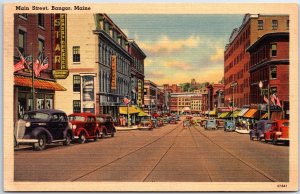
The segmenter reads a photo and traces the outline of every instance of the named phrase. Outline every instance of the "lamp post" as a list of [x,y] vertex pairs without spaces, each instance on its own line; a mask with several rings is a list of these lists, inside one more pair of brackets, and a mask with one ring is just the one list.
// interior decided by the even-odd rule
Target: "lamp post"
[[264,92],[267,91],[268,99],[268,120],[270,120],[270,88],[268,83],[267,85],[267,89],[263,89],[263,82],[266,81],[265,79],[264,81],[260,81],[259,83],[259,87],[261,91],[261,95],[263,95]]

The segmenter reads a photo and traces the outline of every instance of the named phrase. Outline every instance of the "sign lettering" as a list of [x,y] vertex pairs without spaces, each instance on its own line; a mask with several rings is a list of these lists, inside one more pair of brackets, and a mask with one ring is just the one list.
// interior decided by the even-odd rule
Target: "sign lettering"
[[111,88],[112,90],[116,90],[117,89],[116,82],[116,69],[117,71],[116,66],[116,55],[112,55],[111,60],[111,68],[112,66],[111,71]]

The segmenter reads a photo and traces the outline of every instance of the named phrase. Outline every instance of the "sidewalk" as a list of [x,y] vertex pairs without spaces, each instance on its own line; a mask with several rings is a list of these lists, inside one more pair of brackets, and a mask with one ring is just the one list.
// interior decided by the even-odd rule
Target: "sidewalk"
[[138,128],[138,126],[136,125],[134,125],[129,127],[125,126],[115,126],[116,130],[119,131],[124,131],[137,130]]

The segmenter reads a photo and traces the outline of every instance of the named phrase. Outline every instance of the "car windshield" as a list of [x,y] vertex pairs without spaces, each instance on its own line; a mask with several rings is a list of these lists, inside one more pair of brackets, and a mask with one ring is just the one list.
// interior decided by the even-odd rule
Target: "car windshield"
[[101,123],[105,122],[104,121],[104,118],[101,117],[97,117],[96,120]]
[[267,127],[264,129],[270,129],[272,127],[272,123],[267,123],[265,127]]
[[47,113],[34,112],[32,113],[26,113],[23,118],[26,119],[34,119],[43,120],[47,120],[49,116]]
[[69,116],[69,120],[72,121],[83,121],[81,122],[85,121],[85,117],[81,116]]

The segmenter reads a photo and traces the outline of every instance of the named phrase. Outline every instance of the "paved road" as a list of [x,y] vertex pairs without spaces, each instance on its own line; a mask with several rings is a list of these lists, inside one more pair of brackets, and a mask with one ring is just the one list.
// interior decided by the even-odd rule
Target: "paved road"
[[244,135],[233,132],[225,132],[222,130],[205,130],[201,127],[189,127],[183,128],[182,123],[175,125],[169,125],[149,131],[145,130],[119,131],[114,138],[107,137],[96,142],[91,142],[84,144],[73,144],[67,147],[59,145],[48,146],[46,150],[38,152],[28,148],[15,150],[15,181],[122,181],[155,182],[162,181],[205,182],[258,182],[281,181],[288,181],[289,159],[289,146],[284,146],[267,144],[255,141],[250,141],[248,135]]

